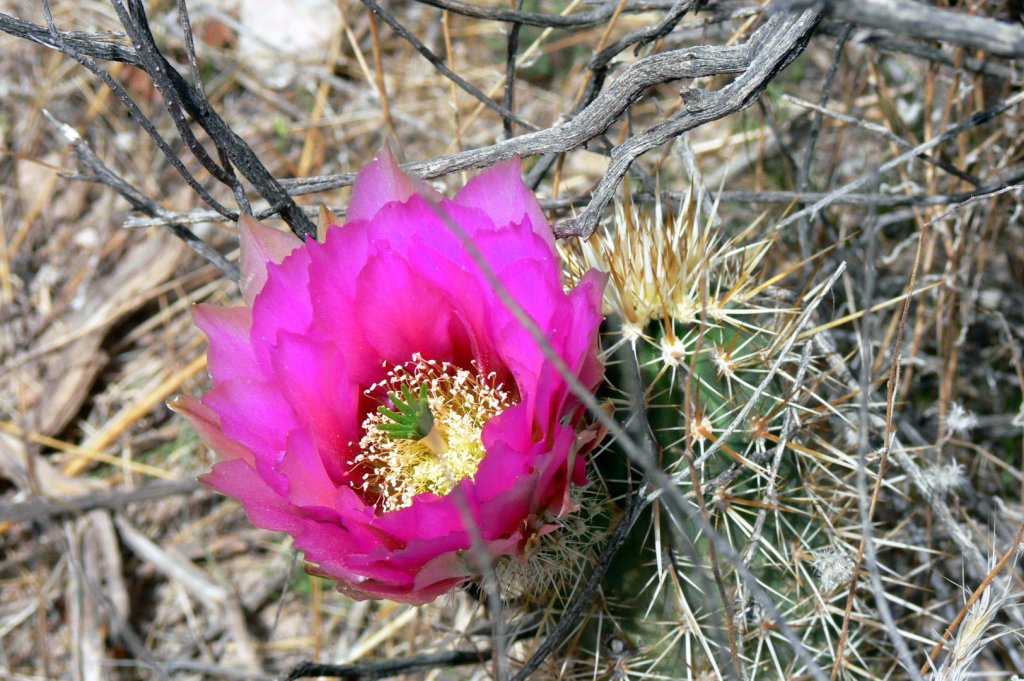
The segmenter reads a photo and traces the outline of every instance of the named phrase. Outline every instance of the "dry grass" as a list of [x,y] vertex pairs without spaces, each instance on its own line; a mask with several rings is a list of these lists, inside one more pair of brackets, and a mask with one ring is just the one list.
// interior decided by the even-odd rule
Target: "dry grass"
[[[40,501],[32,518],[0,522],[0,676],[13,679],[266,678],[304,660],[348,662],[491,644],[486,609],[470,592],[458,592],[426,608],[350,601],[305,572],[287,537],[251,528],[237,503],[201,488],[178,486],[162,497],[124,504],[114,496],[207,471],[213,458],[192,430],[163,406],[168,397],[205,388],[205,341],[190,321],[193,302],[237,302],[237,288],[162,228],[123,229],[129,206],[111,190],[60,175],[76,171],[74,156],[42,112],[47,110],[82,133],[103,160],[171,211],[201,208],[200,202],[99,81],[62,54],[0,35],[0,518]],[[782,366],[787,398],[763,428],[767,438],[731,453],[743,470],[707,501],[711,522],[764,578],[787,620],[828,673],[833,662],[842,678],[906,678],[879,614],[871,567],[917,669],[989,571],[989,556],[1003,556],[1024,518],[1024,441],[1022,437],[1024,266],[1020,193],[1016,189],[961,206],[834,206],[815,218],[774,229],[804,204],[723,200],[717,211],[722,261],[757,253],[757,268],[736,266],[731,284],[755,310],[743,322],[772,336],[771,352],[799,333]],[[346,24],[322,63],[306,65],[296,83],[276,91],[236,55],[241,28],[229,1],[191,7],[210,100],[279,178],[355,171],[393,134],[410,161],[487,145],[501,135],[501,118],[455,88],[385,26],[375,40],[367,12],[359,2],[339,2]],[[809,190],[828,191],[858,179],[887,160],[924,140],[1019,91],[1020,82],[963,69],[969,56],[1005,70],[1010,63],[946,47],[953,68],[855,41],[845,46],[827,107],[876,128],[824,114],[813,154]],[[694,158],[710,193],[796,189],[814,112],[784,94],[817,103],[837,40],[821,34],[751,110],[695,130],[686,151],[672,145],[649,152],[637,166],[634,201],[650,201],[641,180],[657,177],[661,189],[681,195],[702,181],[687,169]],[[520,56],[527,64],[515,85],[516,113],[546,128],[571,107],[584,83],[584,63],[603,45],[661,15],[622,13],[611,24],[575,32],[523,29]],[[938,656],[938,678],[962,678],[967,666],[998,679],[1024,673],[1019,643],[1021,572],[1010,559],[949,640],[955,658]],[[500,100],[504,79],[505,25],[450,16],[424,5],[404,4],[393,9],[426,42],[462,76]],[[1020,171],[1023,116],[1013,108],[939,146],[932,154],[985,182]],[[775,623],[756,607],[734,571],[727,572],[743,666],[757,678],[803,677]],[[716,638],[705,633],[717,592],[669,581],[659,586],[680,597],[680,618],[665,625],[666,640],[687,650],[693,679],[727,675]],[[893,197],[938,196],[970,190],[970,183],[918,158],[856,191]],[[608,163],[596,150],[567,153],[539,190],[542,199],[585,197]],[[688,19],[658,47],[742,41],[757,23],[743,15],[721,24]],[[556,678],[640,676],[644,668],[615,653],[591,653],[577,666],[554,658],[543,671]],[[612,144],[680,107],[676,86],[656,87],[606,134]],[[65,30],[102,31],[118,27],[108,4],[56,2],[55,18]],[[113,72],[171,140],[173,126],[143,73],[115,65]],[[859,444],[867,448],[873,551],[866,551],[857,480]],[[170,55],[183,55],[171,2],[148,7]],[[234,260],[234,226],[210,221],[192,227]],[[42,23],[37,2],[4,0],[0,11]],[[345,205],[348,190],[300,197],[302,205]],[[482,666],[427,674],[426,678],[487,678]],[[959,8],[997,17],[1002,3],[974,0]],[[792,322],[817,294],[824,302],[801,330]],[[514,662],[525,660],[538,641],[526,638],[510,650]],[[842,263],[848,268],[828,293],[813,290]],[[92,499],[93,511],[62,510],[62,500]],[[871,410],[859,413],[865,361]],[[176,148],[192,171],[213,186],[186,149]],[[797,381],[804,344],[811,355]],[[681,557],[679,575],[698,568]],[[674,471],[692,494],[685,467]]]

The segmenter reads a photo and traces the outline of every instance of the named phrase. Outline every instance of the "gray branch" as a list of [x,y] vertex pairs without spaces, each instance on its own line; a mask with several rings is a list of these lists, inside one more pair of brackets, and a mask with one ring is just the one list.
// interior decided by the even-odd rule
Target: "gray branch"
[[[405,165],[405,170],[427,179],[465,170],[486,167],[514,156],[529,156],[570,151],[599,136],[653,85],[686,78],[696,78],[729,73],[743,74],[717,93],[693,90],[684,92],[685,110],[680,114],[633,137],[612,150],[611,164],[588,205],[576,219],[557,224],[555,230],[557,236],[588,235],[593,232],[622,178],[639,155],[685,132],[748,107],[773,78],[801,52],[818,20],[818,12],[807,10],[799,13],[781,13],[772,17],[741,46],[705,46],[675,50],[650,56],[631,64],[585,109],[568,123],[510,139],[488,147]],[[355,180],[355,174],[348,173],[281,182],[292,195],[326,191],[349,185]]]
[[684,108],[681,113],[632,137],[612,150],[610,165],[597,187],[590,202],[576,218],[556,223],[554,230],[558,237],[575,236],[587,237],[595,231],[604,210],[611,201],[623,177],[637,157],[685,132],[749,107],[774,77],[802,52],[819,18],[817,11],[807,10],[800,13],[778,13],[760,27],[740,49],[746,54],[748,66],[741,76],[719,91],[689,90],[683,92]]
[[934,40],[981,50],[994,55],[1015,58],[1024,57],[1024,27],[963,12],[943,9],[908,0],[824,0],[779,0],[772,6],[777,9],[792,10],[811,6],[818,7],[829,17],[920,39]]

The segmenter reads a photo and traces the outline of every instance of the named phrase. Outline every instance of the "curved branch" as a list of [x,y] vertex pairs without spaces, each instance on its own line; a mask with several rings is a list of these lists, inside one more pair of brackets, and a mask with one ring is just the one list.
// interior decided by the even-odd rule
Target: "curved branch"
[[777,5],[782,7],[795,8],[811,5],[820,6],[825,14],[835,19],[922,39],[933,40],[980,50],[992,54],[1012,58],[1024,57],[1024,27],[1008,22],[970,14],[966,12],[944,9],[908,0],[862,0],[855,2],[829,0],[823,3],[817,0],[784,0]]
[[48,44],[66,54],[101,79],[154,142],[169,162],[199,197],[220,214],[231,219],[237,219],[237,213],[228,209],[213,197],[185,166],[147,117],[121,84],[116,81],[110,73],[98,65],[93,58],[78,51],[77,46],[66,40],[63,33],[57,29],[51,13],[48,0],[43,0],[42,7],[47,26]]
[[[572,150],[601,135],[651,86],[669,81],[741,72],[748,68],[755,53],[750,47],[752,40],[741,46],[704,46],[674,50],[649,56],[631,64],[587,107],[569,122],[500,142],[491,146],[404,165],[405,170],[427,179],[465,170],[486,167],[514,156],[525,157]],[[280,181],[294,195],[326,191],[353,184],[355,173],[347,173]]]
[[482,19],[523,24],[541,27],[560,28],[585,28],[602,23],[611,17],[619,3],[618,0],[607,0],[598,7],[592,10],[573,15],[556,15],[496,7],[485,7],[461,0],[416,0],[419,2],[465,16]]
[[[125,63],[146,70],[155,82],[159,79],[166,91],[213,139],[221,155],[227,184],[236,190],[240,188],[227,167],[228,160],[242,173],[300,237],[315,233],[315,225],[295,203],[279,182],[265,167],[253,151],[227,124],[223,119],[166,59],[152,41],[143,6],[133,0],[127,0],[131,6],[126,31],[131,26],[135,38],[141,38],[142,47],[155,52],[145,60],[130,47],[97,41],[81,34],[59,31],[54,27],[45,27],[0,13],[0,31],[64,52],[78,61],[104,81],[138,119],[141,113],[116,81],[92,60],[103,59]],[[221,206],[187,173],[180,161],[165,149],[166,143],[161,139],[153,138],[194,190],[223,215],[234,218],[237,214]],[[113,0],[120,16],[125,11],[119,0]]]
[[588,237],[595,231],[604,210],[611,201],[619,184],[633,162],[637,157],[679,135],[707,123],[744,109],[751,105],[772,79],[803,51],[819,18],[819,13],[811,9],[800,13],[782,13],[774,15],[750,38],[745,47],[757,56],[742,75],[720,91],[688,90],[683,93],[684,111],[630,138],[612,150],[610,164],[594,192],[591,200],[577,217],[559,222],[554,227],[556,236],[562,238],[570,236]]
[[[230,186],[230,181],[224,169],[214,161],[195,136],[183,114],[177,94],[171,89],[163,70],[170,67],[159,51],[144,16],[134,18],[120,3],[115,1],[114,5],[123,26],[136,47],[136,53],[142,62],[142,67],[150,76],[155,86],[164,100],[166,108],[182,139],[194,156],[212,176],[221,182]],[[191,31],[186,36],[186,44],[191,43]]]
[[120,0],[112,0],[125,28],[139,46],[141,62],[150,76],[158,85],[168,104],[175,100],[207,133],[221,152],[280,214],[295,234],[303,239],[316,233],[316,226],[297,205],[247,144],[165,58],[156,45],[149,28],[144,6],[140,0],[127,0],[127,11]]
[[[0,31],[19,38],[25,39],[50,48],[64,52],[67,45],[78,54],[97,59],[119,62],[138,67],[142,64],[130,47],[105,41],[112,36],[105,34],[85,34],[78,32],[68,32],[58,31],[55,36],[47,28],[4,13],[0,12]],[[72,57],[72,52],[67,52]]]
[[[44,109],[43,114],[61,133],[64,138],[74,149],[80,167],[90,172],[90,176],[79,176],[75,178],[96,182],[113,188],[132,205],[134,209],[155,218],[166,218],[166,212],[159,203],[147,196],[116,173],[101,160],[74,128],[58,120],[48,111]],[[183,224],[174,220],[168,220],[166,224],[175,236],[182,240],[195,252],[220,270],[223,275],[234,282],[239,280],[239,270],[213,247],[205,242]]]

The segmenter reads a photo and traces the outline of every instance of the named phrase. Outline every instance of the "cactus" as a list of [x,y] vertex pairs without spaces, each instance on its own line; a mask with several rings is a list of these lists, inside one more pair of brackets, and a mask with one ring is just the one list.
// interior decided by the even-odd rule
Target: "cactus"
[[[769,280],[763,264],[773,242],[755,237],[756,223],[725,237],[716,217],[716,205],[705,211],[698,191],[690,190],[675,215],[657,200],[650,211],[640,209],[625,192],[612,224],[585,243],[563,247],[570,279],[594,266],[611,274],[605,302],[608,318],[603,339],[609,365],[605,396],[620,415],[628,413],[627,372],[640,369],[648,424],[656,439],[661,465],[691,502],[695,499],[694,479],[701,485],[709,521],[731,544],[788,621],[811,630],[803,645],[826,666],[840,619],[831,614],[827,598],[844,599],[856,548],[839,537],[815,490],[850,490],[845,477],[853,460],[816,428],[822,417],[838,413],[820,393],[833,387],[819,351],[802,358],[803,344],[787,347],[802,306],[773,286],[805,263],[800,263]],[[649,678],[729,677],[734,664],[746,675],[799,674],[806,671],[728,562],[718,559],[720,585],[710,569],[713,553],[698,526],[678,526],[656,501],[644,511],[606,573],[602,589],[569,653],[592,673]],[[594,488],[585,501],[603,509],[590,515],[604,532],[613,523],[640,476],[614,441],[607,443],[593,463]],[[793,440],[799,423],[801,434],[819,448],[798,443],[779,448],[780,440]],[[812,471],[816,487],[808,491],[804,478]],[[548,538],[556,555],[559,532]]]

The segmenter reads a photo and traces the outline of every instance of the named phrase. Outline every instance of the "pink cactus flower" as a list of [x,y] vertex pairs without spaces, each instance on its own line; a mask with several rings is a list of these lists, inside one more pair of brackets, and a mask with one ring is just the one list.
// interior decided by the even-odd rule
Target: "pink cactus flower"
[[248,219],[240,225],[243,306],[226,308],[198,305],[194,319],[209,337],[209,368],[214,386],[199,399],[182,395],[171,405],[186,416],[222,459],[202,481],[240,501],[254,525],[291,534],[316,573],[336,580],[339,590],[352,596],[424,604],[480,573],[481,557],[522,556],[531,539],[552,529],[552,520],[571,511],[570,484],[585,484],[586,434],[579,434],[583,411],[556,368],[498,296],[462,239],[469,238],[503,286],[544,333],[555,351],[588,389],[597,386],[604,372],[595,350],[605,276],[592,271],[566,294],[551,230],[533,194],[522,184],[518,159],[506,162],[477,176],[450,201],[403,173],[387,149],[357,176],[345,226],[330,226],[322,243],[306,242]]

